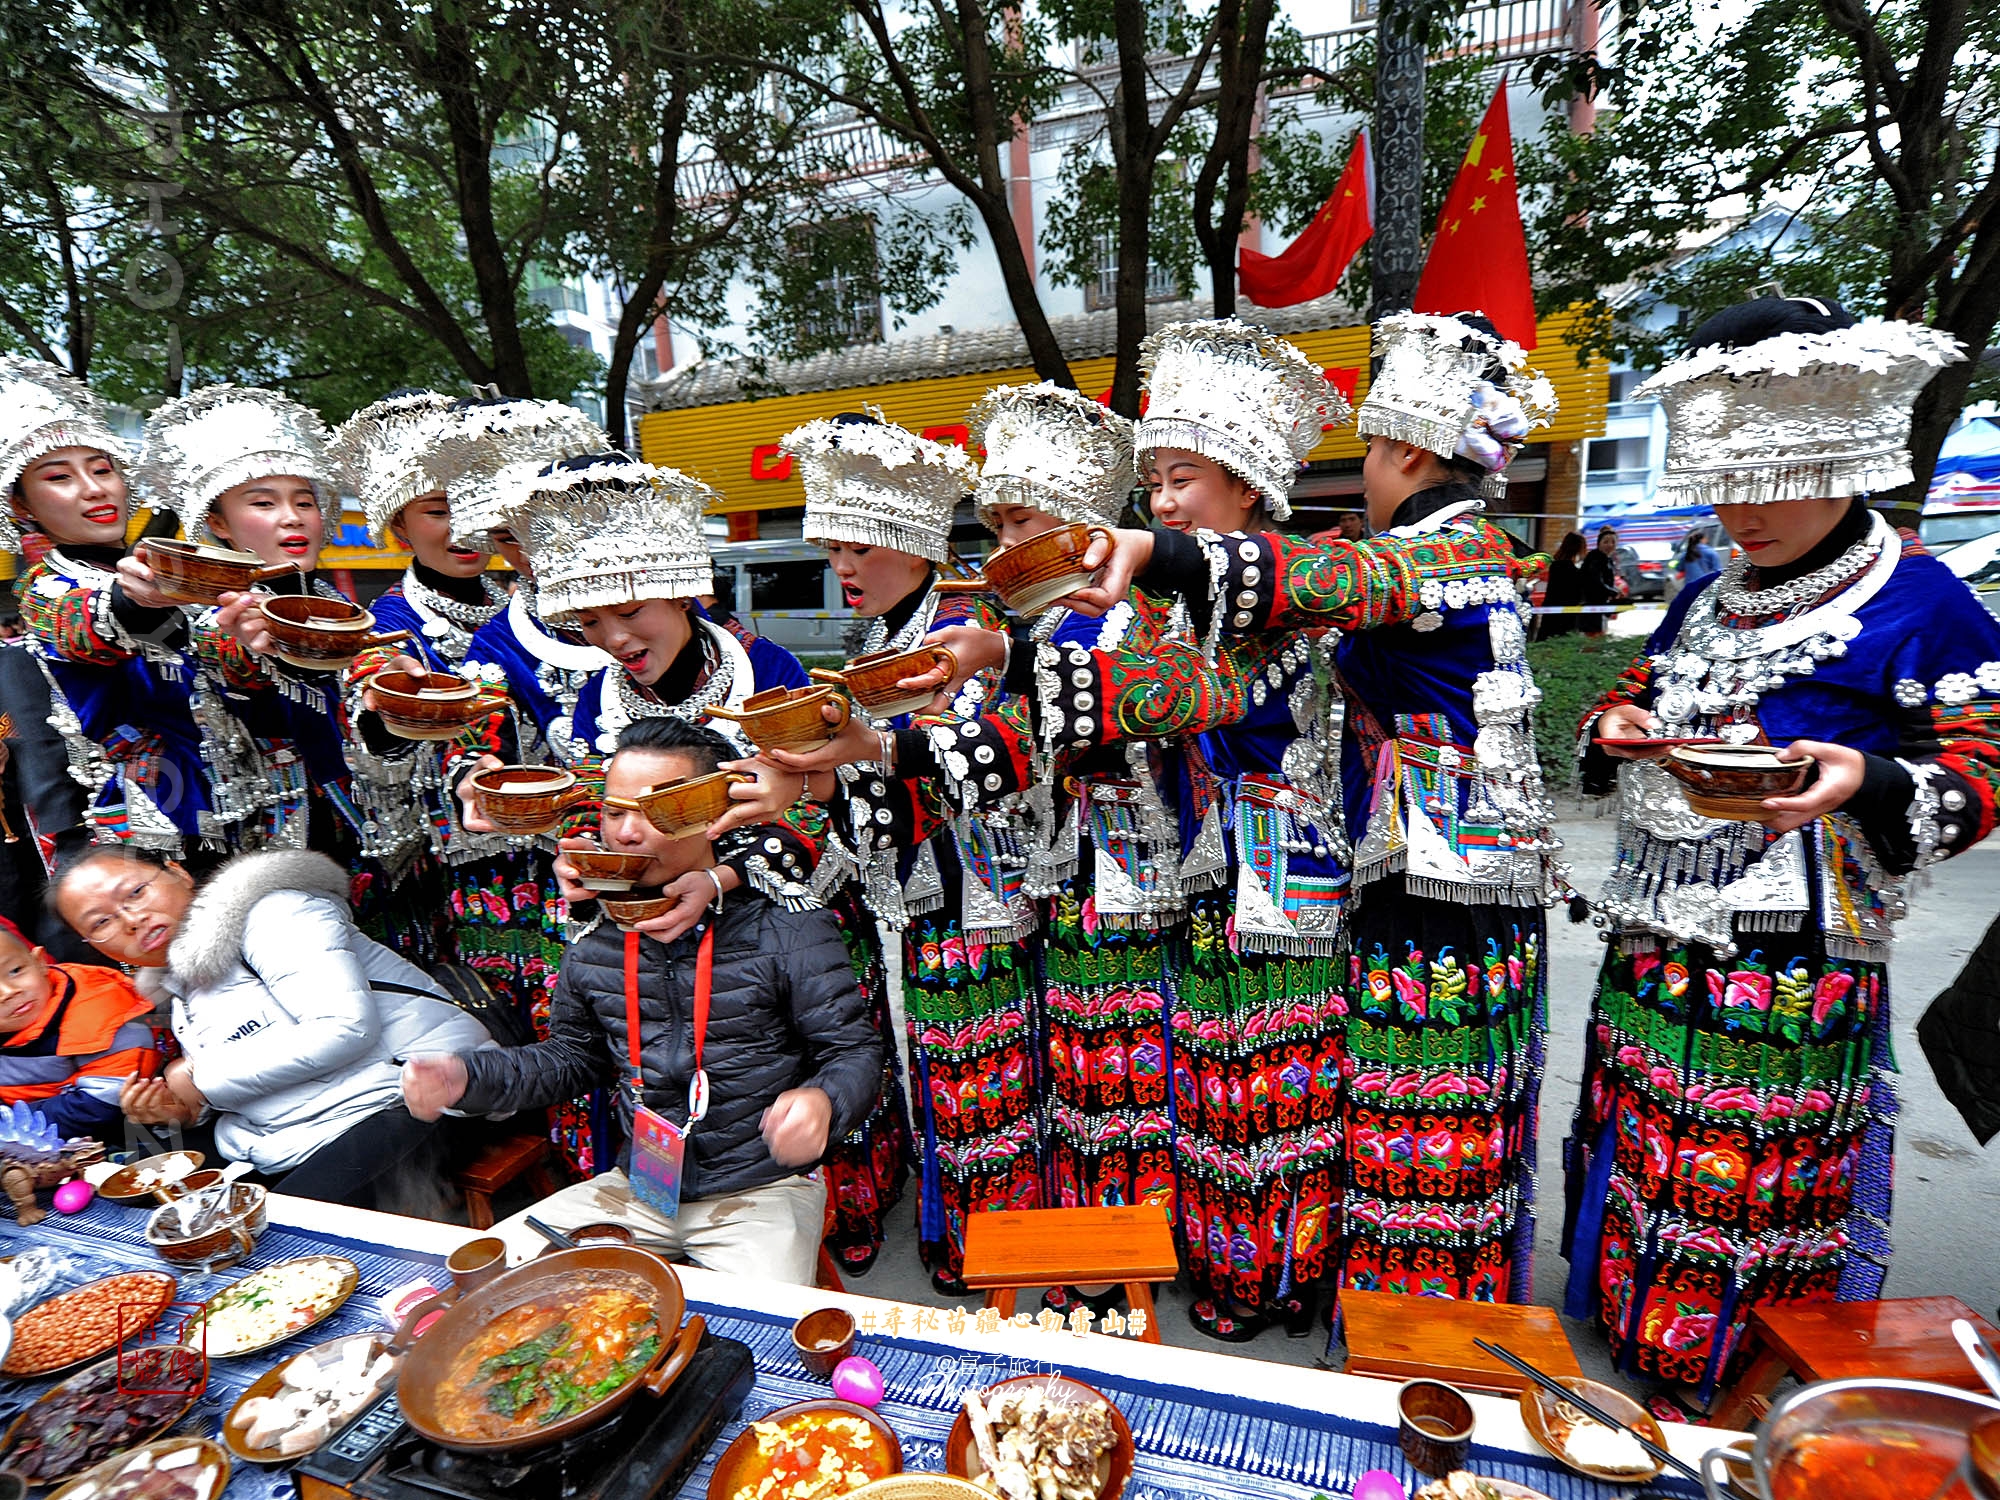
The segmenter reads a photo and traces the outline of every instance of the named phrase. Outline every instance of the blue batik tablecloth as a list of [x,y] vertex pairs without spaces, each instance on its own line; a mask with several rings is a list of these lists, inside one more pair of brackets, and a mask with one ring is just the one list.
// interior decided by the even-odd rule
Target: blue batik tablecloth
[[[1378,1467],[1399,1474],[1412,1489],[1422,1481],[1403,1464],[1393,1431],[1368,1422],[1252,1399],[1154,1384],[1096,1367],[1090,1355],[1110,1341],[1048,1334],[1049,1359],[983,1352],[977,1342],[864,1335],[864,1350],[882,1369],[889,1392],[881,1410],[901,1439],[909,1470],[941,1470],[943,1441],[966,1391],[1012,1374],[1058,1369],[1089,1381],[1119,1405],[1132,1429],[1139,1458],[1126,1500],[1305,1500],[1317,1493],[1345,1497],[1359,1473]],[[228,1281],[277,1260],[323,1252],[346,1256],[359,1267],[359,1286],[349,1302],[328,1321],[263,1354],[213,1363],[208,1391],[178,1431],[215,1435],[227,1410],[257,1376],[297,1351],[338,1335],[385,1327],[382,1297],[417,1280],[443,1283],[442,1255],[273,1222],[246,1264],[208,1277],[181,1276],[178,1302],[204,1301]],[[827,1390],[798,1363],[789,1338],[790,1318],[693,1295],[689,1300],[717,1334],[749,1345],[759,1374],[743,1416],[729,1425],[701,1467],[679,1492],[689,1500],[705,1495],[713,1458],[750,1418]],[[164,1266],[142,1240],[145,1213],[98,1202],[77,1216],[54,1216],[29,1229],[0,1216],[0,1255],[39,1245],[57,1246],[79,1262],[75,1283],[124,1270]],[[1592,1500],[1633,1493],[1592,1483],[1538,1455],[1475,1445],[1470,1468],[1535,1488],[1558,1500]],[[287,1471],[237,1465],[226,1500],[280,1500],[293,1492]],[[8,1421],[53,1382],[0,1381],[0,1421]],[[380,1215],[346,1215],[363,1233],[387,1222]],[[1693,1495],[1693,1487],[1659,1480],[1653,1493]],[[340,1225],[342,1210],[318,1208],[319,1220]],[[727,1279],[707,1277],[702,1286],[728,1285]],[[171,1313],[158,1335],[172,1337]],[[1330,1378],[1297,1370],[1300,1380]]]

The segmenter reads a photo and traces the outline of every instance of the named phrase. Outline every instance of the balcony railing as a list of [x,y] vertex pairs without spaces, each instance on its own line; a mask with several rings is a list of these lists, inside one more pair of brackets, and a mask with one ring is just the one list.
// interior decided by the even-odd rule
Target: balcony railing
[[[1523,58],[1565,49],[1571,45],[1571,0],[1502,0],[1498,3],[1473,6],[1459,17],[1463,41],[1440,52],[1438,58],[1488,54],[1496,61]],[[1376,26],[1370,21],[1304,38],[1308,64],[1320,73],[1334,73],[1353,62],[1357,49],[1372,42]]]

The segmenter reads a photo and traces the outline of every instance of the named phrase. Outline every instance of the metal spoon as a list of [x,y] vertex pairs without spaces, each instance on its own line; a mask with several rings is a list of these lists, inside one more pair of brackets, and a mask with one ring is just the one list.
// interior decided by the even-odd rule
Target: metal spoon
[[1953,1334],[1977,1373],[1996,1397],[2000,1397],[2000,1359],[1978,1329],[1966,1319],[1954,1319],[1951,1325]]

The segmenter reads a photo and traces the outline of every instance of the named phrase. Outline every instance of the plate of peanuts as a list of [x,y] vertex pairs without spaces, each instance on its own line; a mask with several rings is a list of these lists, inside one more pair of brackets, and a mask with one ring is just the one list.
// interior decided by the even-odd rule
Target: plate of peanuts
[[148,1331],[173,1299],[177,1283],[174,1277],[162,1271],[135,1271],[109,1276],[52,1296],[15,1319],[15,1336],[0,1373],[13,1378],[34,1378],[79,1366]]

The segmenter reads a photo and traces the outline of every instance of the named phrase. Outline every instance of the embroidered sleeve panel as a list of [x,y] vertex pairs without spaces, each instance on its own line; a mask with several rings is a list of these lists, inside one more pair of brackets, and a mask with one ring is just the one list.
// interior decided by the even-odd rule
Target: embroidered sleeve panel
[[1645,706],[1650,704],[1652,696],[1652,653],[1640,652],[1625,668],[1609,689],[1587,709],[1579,723],[1577,752],[1580,758],[1590,747],[1589,743],[1595,722],[1611,708],[1623,705]]
[[1250,707],[1249,687],[1297,635],[1282,631],[1224,642],[1213,661],[1192,643],[1171,638],[1158,641],[1151,650],[1042,646],[1039,670],[1043,745],[1051,754],[1086,751],[1091,747],[1132,740],[1157,740],[1192,735],[1241,722]]
[[350,690],[380,672],[388,669],[391,663],[404,652],[398,645],[382,645],[371,647],[363,651],[343,671],[343,688]]
[[1323,626],[1355,631],[1408,622],[1424,612],[1423,585],[1501,574],[1511,580],[1521,575],[1521,566],[1497,528],[1482,526],[1442,530],[1413,537],[1384,537],[1358,542],[1332,538],[1309,539],[1276,533],[1201,537],[1210,559],[1215,618],[1225,637]]
[[1021,697],[1008,697],[975,718],[936,715],[917,722],[926,735],[946,796],[962,811],[991,806],[1025,789],[1033,780],[1034,735],[1029,702]]
[[901,780],[884,776],[864,766],[846,786],[842,804],[856,851],[913,848],[948,827],[950,814],[940,787],[930,780]]
[[779,822],[736,829],[717,841],[715,852],[718,865],[735,870],[743,884],[791,910],[808,910],[818,905],[810,883],[823,846],[827,820],[824,810],[803,800],[787,810]]
[[18,587],[18,607],[24,629],[56,657],[81,664],[107,666],[119,664],[139,654],[139,647],[126,636],[110,610],[110,589],[77,587],[49,567],[45,559],[33,564]]
[[245,647],[239,639],[219,626],[213,610],[207,610],[194,620],[189,632],[189,643],[197,659],[219,677],[229,689],[247,690],[273,685],[275,678],[269,665]]

